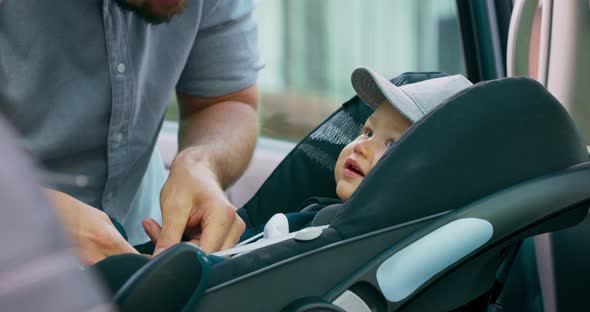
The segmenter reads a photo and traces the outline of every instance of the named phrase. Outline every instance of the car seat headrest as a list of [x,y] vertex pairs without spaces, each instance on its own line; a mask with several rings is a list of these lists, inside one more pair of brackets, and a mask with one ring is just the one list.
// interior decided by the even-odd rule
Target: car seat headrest
[[386,153],[380,161],[367,176],[331,225],[345,238],[461,207],[487,195],[525,180],[572,166],[588,160],[588,153],[569,115],[560,103],[536,81],[522,77],[503,79],[477,84],[455,95],[411,127],[406,132]]

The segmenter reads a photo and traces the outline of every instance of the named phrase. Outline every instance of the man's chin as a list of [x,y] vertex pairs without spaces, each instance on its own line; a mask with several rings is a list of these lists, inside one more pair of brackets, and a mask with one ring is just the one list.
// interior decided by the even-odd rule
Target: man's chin
[[160,24],[169,22],[174,16],[182,14],[188,4],[188,0],[146,0],[139,4],[130,3],[130,0],[116,0],[117,4],[124,9],[131,11],[140,16],[150,24]]

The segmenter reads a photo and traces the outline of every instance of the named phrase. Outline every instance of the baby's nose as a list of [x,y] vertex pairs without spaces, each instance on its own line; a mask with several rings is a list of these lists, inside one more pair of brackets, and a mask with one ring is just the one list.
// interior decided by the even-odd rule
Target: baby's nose
[[363,155],[361,156],[367,157],[370,155],[372,148],[372,142],[369,141],[371,140],[365,140],[358,142],[354,147],[354,151],[358,154]]

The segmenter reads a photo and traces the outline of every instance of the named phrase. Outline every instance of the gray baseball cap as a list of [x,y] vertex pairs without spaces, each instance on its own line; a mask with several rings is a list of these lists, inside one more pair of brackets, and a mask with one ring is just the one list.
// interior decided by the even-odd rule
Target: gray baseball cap
[[351,76],[352,85],[355,91],[361,99],[374,109],[384,101],[386,100],[392,104],[400,113],[412,122],[415,122],[450,97],[465,89],[473,84],[461,75],[449,76],[427,80],[398,87],[371,69],[366,67],[359,67],[354,70]]

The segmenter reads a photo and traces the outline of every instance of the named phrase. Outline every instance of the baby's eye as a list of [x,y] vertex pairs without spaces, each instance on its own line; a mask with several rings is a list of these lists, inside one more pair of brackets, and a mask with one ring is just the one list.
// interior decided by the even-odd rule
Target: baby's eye
[[367,136],[367,137],[371,137],[373,136],[373,132],[370,128],[366,128],[363,130],[363,134]]
[[385,143],[387,147],[391,146],[395,141],[396,140],[387,140],[389,141],[385,141],[387,142]]

